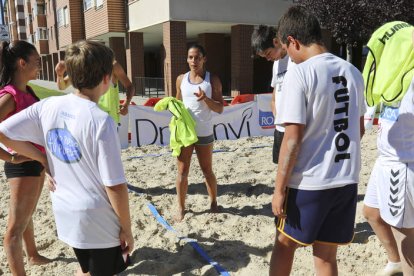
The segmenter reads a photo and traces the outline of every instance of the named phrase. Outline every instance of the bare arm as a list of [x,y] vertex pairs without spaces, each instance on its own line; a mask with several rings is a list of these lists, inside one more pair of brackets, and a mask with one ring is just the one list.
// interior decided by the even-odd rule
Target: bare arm
[[10,94],[4,94],[0,99],[0,121],[3,121],[6,117],[9,114],[14,111],[16,107],[15,102],[12,95]]
[[71,82],[69,76],[64,76],[64,75],[66,71],[66,67],[64,61],[59,61],[55,68],[55,70],[57,77],[56,81],[57,83],[58,89],[63,90],[64,90],[71,85]]
[[12,140],[5,135],[1,132],[0,133],[0,143],[1,143],[10,148],[11,148],[20,154],[30,158],[30,159],[38,161],[44,166],[46,167],[47,165],[47,159],[45,154],[43,153],[29,142]]
[[[6,116],[15,110],[15,103],[13,98],[11,94],[5,94],[4,96],[0,98],[0,121],[3,121]],[[18,154],[11,154],[8,152],[2,149],[0,149],[0,159],[15,164],[27,161],[31,160],[30,159],[22,155]]]
[[115,62],[113,66],[113,74],[117,81],[119,81],[126,90],[126,99],[120,108],[120,114],[123,115],[127,115],[128,113],[128,107],[132,99],[132,98],[135,94],[135,89],[125,72],[121,65],[119,63]]
[[129,205],[128,190],[127,185],[125,183],[114,186],[107,187],[106,185],[105,189],[108,195],[109,200],[115,212],[118,217],[121,227],[120,236],[121,243],[123,247],[125,253],[131,253],[134,247],[134,240],[132,235]]
[[222,90],[222,85],[220,80],[217,76],[213,75],[211,75],[212,97],[208,98],[203,90],[199,87],[199,89],[198,93],[193,93],[198,97],[198,101],[204,100],[204,101],[211,110],[218,113],[222,113],[224,109],[223,103]]
[[181,83],[184,75],[182,74],[178,76],[176,82],[176,99],[181,100],[182,100],[181,86]]
[[363,135],[364,137],[365,131],[364,120],[364,116],[361,116],[360,119],[360,137],[362,140]]
[[286,124],[284,138],[283,138],[279,156],[279,162],[275,184],[275,188],[272,201],[272,210],[275,215],[281,217],[285,217],[285,210],[283,209],[283,205],[285,200],[286,192],[286,188],[293,169],[296,163],[299,152],[302,142],[304,131],[305,126],[300,124]]

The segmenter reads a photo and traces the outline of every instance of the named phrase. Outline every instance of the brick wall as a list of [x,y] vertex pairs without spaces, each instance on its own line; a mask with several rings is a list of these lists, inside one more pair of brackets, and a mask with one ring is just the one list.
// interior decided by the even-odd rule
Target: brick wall
[[[144,48],[143,33],[132,32],[127,35],[129,48],[126,51],[127,74],[132,83],[135,85],[135,77],[145,77],[144,56]],[[142,94],[142,86],[136,87],[136,94]]]
[[186,22],[171,21],[163,23],[163,44],[165,52],[164,66],[165,90],[165,94],[169,96],[176,96],[176,80],[179,75],[188,71],[188,67],[186,61],[187,52],[186,37]]
[[230,66],[225,62],[229,62],[225,57],[230,55],[230,49],[227,49],[223,46],[226,45],[226,38],[225,34],[207,33],[202,33],[204,34],[199,34],[198,39],[199,44],[203,46],[207,53],[207,58],[206,69],[219,77],[222,83],[223,94],[228,96],[230,88],[228,84],[230,77]]
[[126,54],[125,45],[124,41],[125,41],[123,37],[110,37],[109,40],[109,47],[113,50],[115,57],[115,58],[125,71],[126,72],[127,71],[126,66]]
[[231,88],[232,94],[241,94],[252,93],[253,87],[253,60],[251,57],[252,54],[250,42],[251,40],[251,35],[253,31],[253,26],[249,25],[234,25],[231,29]]

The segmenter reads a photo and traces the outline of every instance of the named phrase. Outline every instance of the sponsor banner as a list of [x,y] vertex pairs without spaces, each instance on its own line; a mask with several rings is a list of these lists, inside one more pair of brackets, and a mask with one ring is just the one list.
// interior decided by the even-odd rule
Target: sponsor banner
[[120,142],[121,148],[122,149],[128,148],[129,144],[128,132],[129,130],[129,115],[127,114],[126,116],[120,115],[120,125],[118,128],[118,134]]
[[[249,102],[247,103],[225,107],[222,114],[213,113],[214,136],[216,140],[233,140],[248,136],[260,136],[264,134],[259,124],[257,102]],[[131,146],[141,146],[150,144],[165,145],[169,145],[170,132],[168,126],[171,119],[171,114],[169,111],[155,112],[152,107],[138,106],[130,106],[129,109],[131,137]],[[271,133],[267,135],[273,135],[273,131]]]
[[260,135],[266,136],[270,136],[273,135],[274,129],[275,128],[274,121],[274,117],[271,106],[272,96],[271,92],[266,94],[258,94],[256,97],[257,101],[258,113],[258,121],[260,128]]
[[258,115],[256,102],[250,102],[224,107],[224,110],[222,114],[213,113],[213,125],[214,135],[216,140],[235,140],[244,137],[257,136],[261,135],[259,127],[257,123],[258,121]]
[[129,106],[129,119],[131,134],[131,146],[140,146],[152,144],[161,145],[169,145],[170,132],[168,126],[172,116],[169,111],[157,112],[153,110],[153,107],[149,107],[136,105],[134,106]]

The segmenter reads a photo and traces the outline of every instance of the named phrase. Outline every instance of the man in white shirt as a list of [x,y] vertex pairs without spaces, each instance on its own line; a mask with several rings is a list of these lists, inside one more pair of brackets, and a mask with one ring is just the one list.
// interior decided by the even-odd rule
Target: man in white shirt
[[363,80],[360,72],[351,64],[329,53],[323,44],[319,21],[301,6],[292,6],[282,17],[279,23],[279,39],[290,57],[297,65],[285,74],[276,124],[285,125],[285,132],[280,151],[279,162],[272,203],[272,211],[278,218],[277,227],[278,231],[270,265],[270,275],[290,275],[295,251],[301,245],[312,245],[317,275],[337,275],[338,271],[336,259],[337,245],[351,242],[353,237],[360,166],[360,138],[363,133],[363,117],[365,110],[363,91]]
[[[277,29],[271,26],[259,25],[253,32],[251,38],[251,45],[254,52],[259,56],[273,62],[271,86],[273,89],[271,105],[274,117],[276,118],[279,107],[279,101],[282,90],[283,79],[288,69],[295,64],[291,62],[291,61],[285,50],[283,48],[277,37]],[[283,138],[284,131],[284,127],[276,125],[274,133],[273,156],[273,162],[277,165],[281,142]]]

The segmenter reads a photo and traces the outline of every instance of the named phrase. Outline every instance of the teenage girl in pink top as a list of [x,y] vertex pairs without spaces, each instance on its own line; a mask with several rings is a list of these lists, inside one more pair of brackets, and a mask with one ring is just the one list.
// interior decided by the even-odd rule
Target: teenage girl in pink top
[[[5,161],[4,170],[10,186],[10,198],[7,228],[4,238],[4,245],[10,270],[13,275],[25,275],[23,256],[23,250],[22,241],[24,241],[25,249],[29,264],[34,265],[44,264],[50,262],[50,260],[40,255],[37,250],[35,243],[32,215],[36,207],[43,186],[44,178],[44,168],[39,162],[31,160],[23,156],[15,154],[10,150],[4,150],[0,149],[0,158]],[[24,41],[18,41],[11,44],[7,42],[2,42],[0,52],[1,59],[0,64],[0,122],[33,104],[39,100],[31,88],[27,85],[28,81],[36,79],[39,72],[40,64],[40,57],[33,45]],[[41,149],[41,146],[35,145]]]

